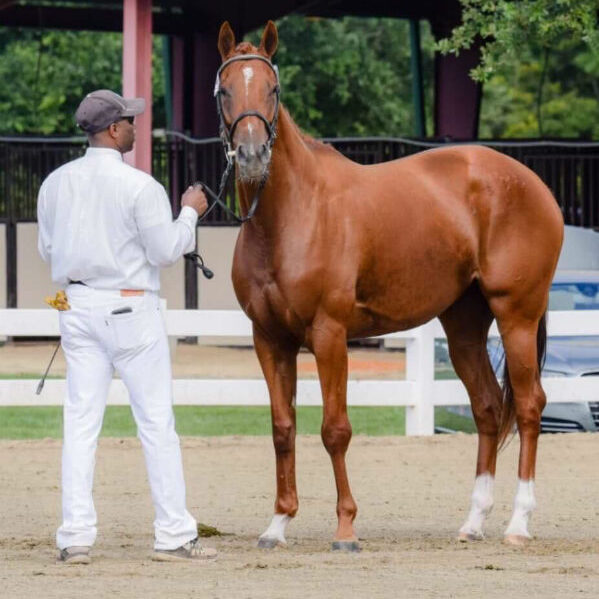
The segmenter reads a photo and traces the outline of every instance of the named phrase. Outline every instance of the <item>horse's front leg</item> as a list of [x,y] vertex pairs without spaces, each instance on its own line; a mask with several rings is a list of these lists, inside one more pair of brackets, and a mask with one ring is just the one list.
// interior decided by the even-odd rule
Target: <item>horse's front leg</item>
[[332,546],[332,550],[357,551],[361,550],[353,529],[353,522],[357,513],[357,507],[350,490],[345,461],[345,456],[352,434],[352,430],[347,413],[346,401],[348,369],[346,330],[344,326],[332,319],[326,318],[314,323],[312,330],[312,346],[316,359],[323,399],[323,420],[321,434],[324,445],[331,458],[335,477],[337,492],[337,507],[338,525]]
[[281,343],[265,335],[254,325],[254,338],[255,348],[263,371],[270,395],[273,440],[276,456],[276,470],[277,492],[273,519],[267,529],[259,538],[258,546],[264,548],[273,548],[279,545],[286,545],[285,530],[288,523],[295,515],[298,509],[295,470],[295,446],[296,426],[295,403],[297,372],[297,360],[298,346]]

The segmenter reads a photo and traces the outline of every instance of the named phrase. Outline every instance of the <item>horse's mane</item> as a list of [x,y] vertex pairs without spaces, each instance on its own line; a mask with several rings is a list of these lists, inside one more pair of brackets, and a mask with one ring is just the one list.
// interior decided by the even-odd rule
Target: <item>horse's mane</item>
[[243,41],[238,44],[235,48],[234,52],[230,54],[227,58],[240,54],[244,55],[249,54],[257,54],[268,58],[265,52],[261,51],[253,45],[247,41]]
[[292,118],[288,110],[284,106],[280,106],[285,112],[291,124],[307,148],[314,152],[325,152],[344,157],[343,155],[330,144],[316,139],[312,136],[302,131]]
[[312,150],[317,152],[319,151],[332,152],[341,155],[339,151],[334,148],[330,143],[323,142],[305,133],[296,125],[302,139],[307,146]]

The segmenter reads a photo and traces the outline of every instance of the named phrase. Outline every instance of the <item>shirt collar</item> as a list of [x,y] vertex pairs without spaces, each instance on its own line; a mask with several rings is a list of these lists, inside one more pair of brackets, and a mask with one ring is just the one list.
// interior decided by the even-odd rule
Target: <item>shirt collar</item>
[[122,154],[117,150],[111,148],[99,147],[88,147],[85,154],[86,157],[100,157],[104,156],[114,158],[120,161],[124,161],[123,160]]

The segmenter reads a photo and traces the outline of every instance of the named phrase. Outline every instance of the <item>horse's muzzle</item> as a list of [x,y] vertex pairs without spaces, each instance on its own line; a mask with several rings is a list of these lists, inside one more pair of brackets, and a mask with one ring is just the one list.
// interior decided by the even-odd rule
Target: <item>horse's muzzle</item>
[[240,175],[242,179],[259,179],[263,177],[267,171],[271,156],[271,151],[268,144],[264,143],[257,146],[251,143],[247,144],[239,144],[236,148],[236,159],[239,169]]

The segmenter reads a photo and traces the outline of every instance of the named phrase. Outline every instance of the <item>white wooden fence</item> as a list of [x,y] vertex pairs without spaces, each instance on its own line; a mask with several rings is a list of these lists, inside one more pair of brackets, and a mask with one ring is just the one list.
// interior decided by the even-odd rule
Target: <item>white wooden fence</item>
[[[429,435],[434,433],[434,406],[467,405],[470,401],[460,380],[434,380],[434,339],[446,337],[438,319],[418,328],[385,336],[390,339],[399,338],[406,340],[406,380],[350,380],[348,384],[348,404],[355,406],[406,406],[406,435]],[[261,379],[174,379],[174,402],[179,405],[268,405],[269,400],[265,382]],[[251,323],[241,311],[201,310],[165,310],[168,336],[251,337]],[[67,388],[64,380],[48,379],[41,395],[35,395],[38,380],[0,380],[0,406],[61,405]],[[58,312],[50,309],[34,310],[0,309],[0,336],[58,336]],[[561,377],[542,379],[549,401],[570,402],[599,400],[599,377]],[[599,335],[599,311],[561,311],[549,313],[548,334],[552,336]],[[318,380],[298,380],[297,405],[322,405]],[[108,402],[112,405],[128,404],[128,394],[121,380],[116,379],[111,385]],[[498,335],[494,323],[490,335]]]

